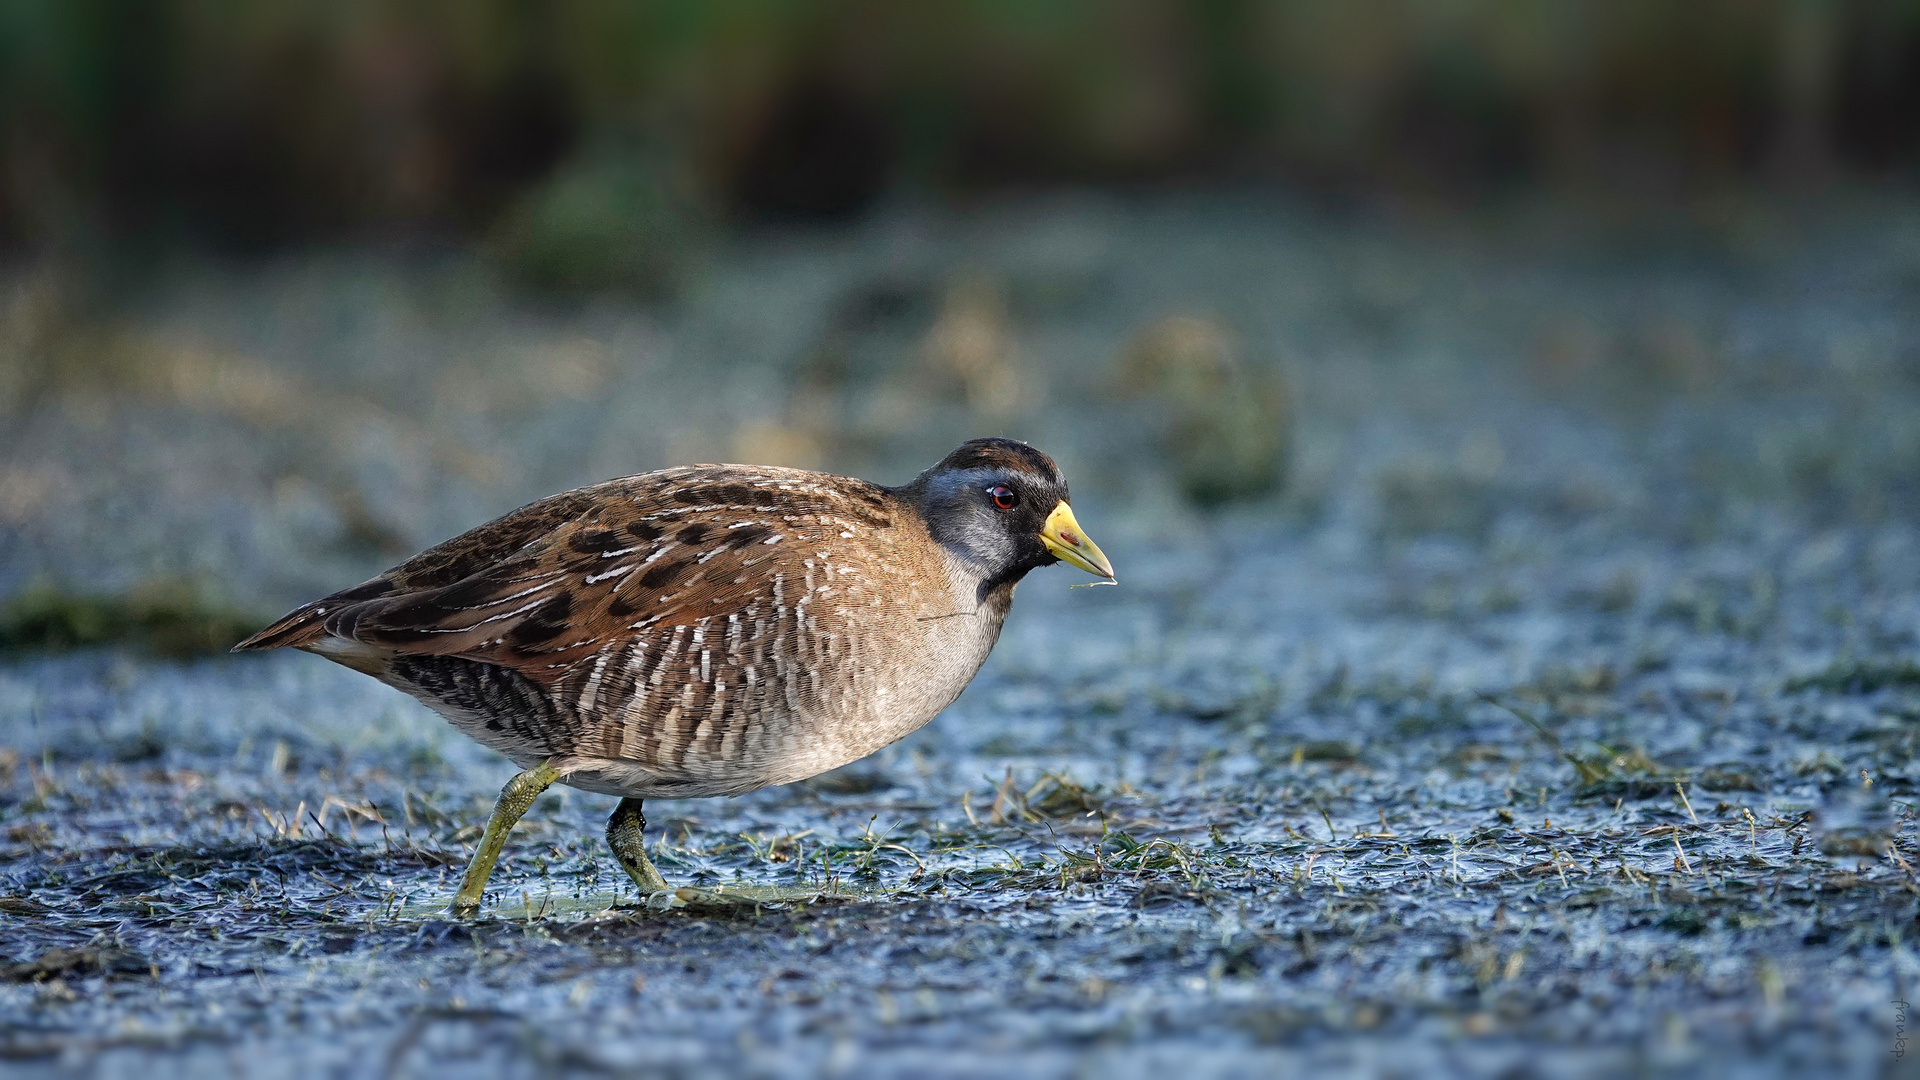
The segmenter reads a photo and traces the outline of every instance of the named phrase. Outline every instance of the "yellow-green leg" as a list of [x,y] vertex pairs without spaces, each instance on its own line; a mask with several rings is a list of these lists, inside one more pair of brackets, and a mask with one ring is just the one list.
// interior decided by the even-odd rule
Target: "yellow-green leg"
[[478,911],[486,883],[495,866],[508,833],[534,802],[560,775],[547,761],[534,768],[517,774],[504,787],[459,889],[450,906],[450,912],[457,917],[470,917]]
[[668,889],[668,885],[646,855],[643,838],[645,820],[642,811],[642,800],[637,798],[623,798],[609,820],[606,832],[607,841],[617,860],[638,887],[643,895]]

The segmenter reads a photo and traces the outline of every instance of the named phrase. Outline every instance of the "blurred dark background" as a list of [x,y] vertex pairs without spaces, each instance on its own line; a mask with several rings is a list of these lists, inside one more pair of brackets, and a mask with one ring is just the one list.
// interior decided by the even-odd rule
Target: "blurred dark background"
[[1477,553],[1594,522],[1692,543],[1777,511],[1807,525],[1910,520],[1920,482],[1920,4],[1898,0],[1515,3],[938,0],[931,2],[16,0],[0,7],[0,590],[11,601],[0,644],[92,642],[136,623],[186,652],[227,638],[275,605],[340,585],[519,502],[601,477],[692,460],[757,460],[903,480],[961,438],[992,432],[1030,438],[1061,457],[1080,492],[1147,543],[1214,511],[1389,547],[1441,538]]
[[848,218],[900,185],[955,198],[1016,186],[1270,180],[1343,196],[1377,189],[1462,201],[1529,186],[1614,199],[1672,200],[1751,181],[1806,187],[1839,177],[1911,179],[1920,156],[1920,6],[1903,0],[1633,0],[1563,4],[1122,0],[752,3],[478,0],[381,3],[256,0],[17,0],[0,18],[0,234],[14,251],[52,245],[197,244],[228,253],[399,234],[516,246],[534,276],[621,275],[622,266],[562,266],[531,251],[590,215]]

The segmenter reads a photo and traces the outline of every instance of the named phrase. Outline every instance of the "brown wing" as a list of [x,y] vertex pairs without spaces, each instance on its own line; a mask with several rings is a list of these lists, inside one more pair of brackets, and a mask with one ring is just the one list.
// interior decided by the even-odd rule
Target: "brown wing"
[[772,577],[774,568],[835,533],[847,517],[869,526],[889,524],[892,510],[886,491],[868,483],[790,470],[733,466],[697,466],[629,477],[543,500],[428,550],[373,580],[299,609],[237,648],[312,647],[331,636],[395,655],[449,656],[506,666],[552,689],[574,664],[652,626],[684,624],[738,610]]

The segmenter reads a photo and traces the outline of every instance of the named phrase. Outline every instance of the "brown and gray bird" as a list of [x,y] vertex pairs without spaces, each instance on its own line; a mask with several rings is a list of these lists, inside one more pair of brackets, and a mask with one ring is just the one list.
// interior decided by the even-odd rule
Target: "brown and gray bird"
[[235,647],[238,652],[291,646],[313,652],[402,689],[526,770],[507,783],[451,908],[474,913],[507,833],[543,790],[554,782],[622,798],[607,827],[608,845],[643,893],[667,888],[643,850],[643,798],[734,795],[810,777],[863,757],[919,729],[955,699],[979,670],[1000,633],[1018,582],[1032,569],[1063,561],[1112,581],[1112,566],[1073,518],[1065,482],[1052,458],[1019,441],[977,438],[900,488],[789,468],[701,464],[625,477],[543,499],[436,546],[367,582],[305,605]]

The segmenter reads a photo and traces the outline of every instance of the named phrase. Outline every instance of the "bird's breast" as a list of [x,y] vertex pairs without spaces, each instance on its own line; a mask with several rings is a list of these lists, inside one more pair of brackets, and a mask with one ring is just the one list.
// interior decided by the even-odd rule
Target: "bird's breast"
[[[764,589],[739,609],[678,625],[654,627],[591,659],[569,676],[563,690],[581,721],[581,756],[628,763],[644,772],[654,794],[726,794],[801,780],[858,759],[917,730],[958,697],[982,665],[996,642],[1011,602],[1011,584],[980,600],[977,580],[943,565],[894,558],[844,559],[826,550],[770,577]],[[625,793],[643,795],[636,780]]]
[[979,601],[973,579],[943,574],[931,588],[923,577],[913,586],[893,591],[890,601],[852,607],[828,632],[846,635],[845,664],[834,672],[834,693],[819,708],[788,719],[805,726],[814,745],[807,768],[820,771],[851,762],[914,732],[951,704],[978,673],[996,642],[1010,607],[1011,585]]

